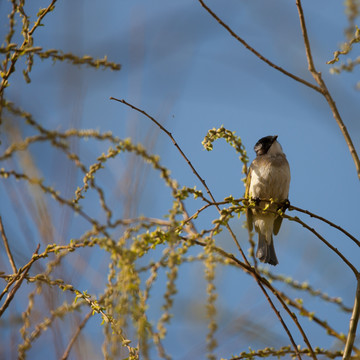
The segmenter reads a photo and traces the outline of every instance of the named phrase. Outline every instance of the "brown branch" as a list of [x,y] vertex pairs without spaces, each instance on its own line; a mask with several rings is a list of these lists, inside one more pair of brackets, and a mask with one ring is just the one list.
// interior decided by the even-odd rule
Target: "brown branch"
[[[216,201],[207,185],[205,181],[199,174],[192,164],[188,158],[177,143],[171,133],[164,127],[153,117],[147,113],[143,110],[129,103],[123,99],[118,99],[110,96],[110,100],[114,100],[124,104],[129,107],[143,114],[153,122],[164,132],[169,136],[174,145],[180,153],[187,163],[195,175],[197,177],[204,187],[209,196],[215,205],[218,211],[220,211],[220,209],[216,202]],[[245,261],[247,262],[246,257],[240,245],[231,229],[230,228],[230,233],[234,240],[238,249],[242,255]]]
[[357,286],[355,298],[352,315],[350,320],[348,336],[347,336],[345,348],[344,349],[343,360],[347,360],[350,359],[352,350],[354,347],[354,342],[355,340],[357,327],[360,314],[360,277],[359,277],[357,282]]
[[72,347],[75,342],[88,321],[92,315],[93,311],[91,308],[91,311],[87,314],[83,320],[79,325],[74,334],[70,340],[68,345],[63,354],[61,358],[61,360],[65,360],[68,358]]
[[[322,236],[313,228],[312,228],[304,222],[298,217],[293,217],[283,214],[282,217],[286,218],[291,221],[294,221],[300,224],[311,232],[316,236],[324,243],[334,252],[338,255],[353,272],[356,278],[358,278],[359,274],[358,270],[356,268],[339,250],[332,245]],[[273,212],[274,211],[268,210],[269,212]]]
[[334,117],[339,127],[348,146],[349,150],[354,162],[359,179],[360,179],[360,160],[353,144],[352,140],[342,119],[339,113],[336,105],[322,77],[321,73],[317,71],[314,64],[309,40],[307,32],[307,28],[305,23],[305,19],[301,2],[301,0],[296,0],[296,4],[298,11],[299,17],[305,48],[308,65],[308,69],[311,74],[321,90],[320,92],[325,98],[328,103]]
[[[308,339],[297,318],[295,314],[291,311],[287,305],[290,299],[273,287],[271,283],[264,277],[257,273],[256,272],[257,279],[263,283],[276,297],[279,301],[285,310],[292,319],[299,330],[302,336],[305,343],[308,347],[308,349],[313,359],[317,359],[315,353],[310,344]],[[239,260],[232,254],[228,253],[222,249],[215,246],[212,248],[221,255],[233,261],[235,265],[243,269],[247,273],[253,276],[255,271],[253,267],[247,265]],[[198,245],[205,246],[206,244],[198,240],[194,240]],[[298,350],[296,346],[295,353],[299,356]]]
[[[285,214],[280,214],[274,210],[266,209],[265,211],[277,214],[291,221],[294,221],[300,224],[311,232],[330,248],[332,251],[336,253],[353,272],[357,279],[360,275],[359,271],[356,268],[339,250],[332,245],[322,236],[313,228],[312,228],[304,222],[298,217],[297,216],[293,217]],[[254,207],[264,211],[264,209],[260,207]]]
[[17,269],[11,252],[8,242],[3,225],[1,215],[0,218],[0,230],[4,244],[8,258],[12,268],[14,274],[16,274],[17,273]]
[[261,60],[273,68],[279,71],[289,77],[309,87],[318,92],[322,93],[323,91],[321,88],[287,71],[281,67],[275,64],[262,55],[256,50],[252,47],[243,39],[238,35],[225,23],[205,4],[203,0],[199,0],[199,1],[206,11],[223,27],[229,32],[231,36],[241,43],[245,48],[251,52]]
[[19,279],[16,283],[13,288],[8,295],[3,305],[0,309],[0,318],[4,312],[7,308],[15,295],[15,294],[20,287],[22,283],[22,282],[26,276],[32,265],[38,258],[37,256],[39,248],[40,248],[40,244],[39,243],[31,259],[27,265],[18,271],[22,270],[23,271]]
[[350,239],[354,242],[360,247],[360,241],[347,231],[341,227],[326,219],[314,213],[307,210],[302,209],[298,207],[291,205],[289,207],[289,211],[295,210],[296,211],[301,212],[310,216],[311,217],[315,218],[322,221],[330,226],[335,228],[344,234]]
[[[264,211],[271,212],[279,215],[291,221],[297,222],[310,231],[314,234],[323,242],[333,251],[349,266],[356,276],[360,274],[353,264],[336,248],[332,245],[324,238],[312,228],[296,216],[294,217],[287,215],[283,214],[279,214],[277,211],[269,209],[264,210],[263,208],[254,206],[254,207]],[[343,228],[320,216],[307,210],[302,209],[296,206],[290,205],[289,210],[297,211],[308,215],[322,221],[330,226],[335,228],[344,234],[352,240],[360,247],[360,241]],[[189,218],[189,220],[199,215],[203,211],[212,205],[216,206],[229,204],[230,202],[225,200],[220,202],[214,203],[208,203],[201,208]],[[259,199],[262,201],[282,206],[284,203],[278,203],[268,199]],[[237,203],[243,202],[249,199],[242,198],[232,200]],[[249,206],[247,205],[244,206],[239,205],[243,210]],[[188,220],[186,218],[185,222]]]
[[334,117],[345,139],[354,162],[359,179],[360,179],[360,160],[346,127],[338,111],[337,107],[324,82],[320,73],[316,71],[312,57],[309,39],[307,33],[303,11],[300,0],[296,0],[296,4],[298,9],[305,47],[305,48],[309,71],[319,86],[314,85],[299,77],[289,72],[278,66],[269,60],[252,47],[243,39],[238,35],[225,23],[205,4],[203,0],[199,0],[200,3],[209,14],[222,26],[229,32],[231,36],[241,43],[243,46],[268,65],[289,77],[309,87],[323,95],[328,103]]
[[[310,318],[316,323],[320,326],[324,328],[328,334],[335,337],[341,341],[344,341],[344,338],[331,327],[328,325],[327,321],[322,320],[303,307],[302,305],[288,297],[285,293],[278,290],[264,277],[260,276],[261,280],[268,289],[276,296],[290,316],[292,317],[294,321],[298,326],[304,338],[306,344],[306,334],[303,332],[295,314],[289,309],[287,305],[290,305],[295,308],[301,313]],[[253,269],[240,261],[232,254],[228,253],[222,249],[215,246],[214,251],[227,258],[233,261],[233,265],[237,267],[242,268],[247,274],[251,275]],[[206,245],[203,241],[196,240],[195,243],[199,245],[204,247]]]

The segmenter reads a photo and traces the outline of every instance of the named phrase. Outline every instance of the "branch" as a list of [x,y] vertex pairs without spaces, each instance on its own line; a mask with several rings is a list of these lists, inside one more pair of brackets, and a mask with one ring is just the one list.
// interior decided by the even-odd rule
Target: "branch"
[[298,207],[291,205],[289,207],[289,211],[295,210],[296,211],[301,212],[310,216],[311,217],[315,218],[322,221],[330,226],[335,228],[344,234],[350,239],[354,242],[360,247],[360,241],[347,231],[341,227],[328,220],[327,219],[320,216],[307,210],[302,209]]
[[4,53],[13,52],[19,54],[20,57],[26,54],[32,55],[36,55],[40,57],[40,59],[45,59],[52,58],[55,62],[56,60],[63,61],[67,61],[74,65],[81,65],[85,64],[92,67],[98,68],[100,67],[109,68],[112,70],[121,70],[121,65],[107,60],[107,56],[101,59],[96,59],[88,55],[77,56],[72,53],[65,53],[60,50],[54,49],[45,50],[41,47],[28,47],[24,49],[16,47],[16,44],[11,44],[6,47],[0,47],[0,53]]
[[[341,341],[345,341],[345,337],[337,333],[333,328],[328,325],[327,321],[322,320],[309,311],[303,307],[303,305],[293,300],[284,293],[278,290],[272,285],[271,281],[261,275],[260,279],[264,284],[279,300],[286,311],[293,319],[295,323],[304,337],[304,342],[308,345],[306,336],[301,327],[299,323],[295,314],[289,309],[288,305],[296,308],[300,313],[302,315],[307,317],[325,329],[328,334],[335,337]],[[231,260],[233,265],[244,270],[247,274],[251,275],[253,268],[249,267],[244,263],[237,259],[233,254],[229,253],[218,247],[213,246],[214,251],[215,251],[225,258]],[[193,241],[199,245],[205,247],[207,243],[197,240]],[[312,355],[316,353],[316,349],[314,352],[311,348],[309,351]]]
[[[158,122],[158,121],[143,110],[129,103],[123,99],[118,99],[110,96],[110,100],[114,100],[124,104],[129,107],[143,114],[153,122],[164,132],[169,136],[174,145],[188,164],[195,175],[197,177],[204,187],[209,196],[215,205],[218,211],[220,212],[220,209],[215,200],[212,194],[205,181],[199,174],[192,164],[188,158],[177,143],[171,133]],[[230,233],[235,242],[237,247],[241,254],[244,259],[248,264],[250,266],[243,251],[232,230],[228,227]]]
[[83,320],[79,325],[71,339],[61,358],[61,360],[65,360],[68,359],[71,349],[76,340],[80,334],[81,330],[83,329],[90,318],[92,315],[93,311],[91,308],[91,311],[87,314]]
[[[41,24],[42,19],[50,12],[54,9],[55,4],[57,0],[52,0],[47,8],[42,10],[37,19],[31,30],[28,31],[26,36],[21,46],[20,45],[20,50],[24,50],[29,43],[31,43],[31,37],[34,32]],[[4,93],[4,89],[8,86],[8,79],[11,73],[15,71],[15,66],[20,54],[14,53],[11,58],[11,62],[9,67],[6,72],[3,76],[0,85],[0,105],[2,102]],[[7,60],[4,69],[4,71],[8,63]],[[1,106],[0,109],[1,112]]]
[[358,277],[357,286],[354,304],[352,315],[350,320],[349,331],[347,336],[345,348],[344,349],[343,360],[347,360],[350,359],[351,353],[353,348],[354,342],[356,335],[357,327],[360,314],[360,277]]
[[203,0],[198,0],[201,4],[210,15],[222,26],[229,32],[231,36],[235,38],[238,41],[247,49],[251,52],[261,60],[273,68],[279,71],[289,77],[309,87],[318,92],[322,93],[322,89],[319,87],[287,71],[269,60],[252,47],[243,39],[238,35],[225,23],[205,4]]
[[315,68],[311,52],[310,44],[305,23],[305,20],[300,0],[296,0],[296,4],[298,9],[302,32],[305,45],[305,48],[309,71],[310,71],[318,86],[314,85],[299,77],[289,72],[278,66],[269,60],[252,47],[243,39],[238,35],[225,23],[205,4],[203,0],[199,0],[200,3],[209,14],[222,26],[229,32],[231,36],[241,43],[243,46],[268,65],[296,81],[305,85],[322,94],[325,98],[329,105],[335,119],[343,135],[348,146],[355,165],[358,176],[360,180],[360,160],[357,153],[350,136],[337,109],[335,102],[332,98],[322,78],[321,73],[317,72]]
[[[256,273],[257,279],[263,283],[276,297],[279,301],[285,310],[292,319],[302,335],[304,341],[308,347],[309,352],[313,359],[317,359],[314,350],[313,350],[309,341],[296,316],[289,308],[286,304],[290,303],[289,298],[282,293],[275,289],[269,281],[258,273]],[[233,261],[236,266],[241,268],[247,273],[253,276],[254,272],[254,268],[243,263],[239,260],[232,254],[225,251],[217,246],[213,246],[213,249],[221,255]],[[195,243],[201,246],[205,247],[206,243],[195,239]],[[295,352],[299,358],[300,356],[297,346]],[[272,303],[267,294],[265,294],[271,305]],[[292,338],[290,333],[289,337]]]
[[0,318],[4,312],[7,308],[12,300],[15,294],[20,287],[22,283],[22,282],[26,276],[32,265],[38,258],[37,256],[39,248],[40,248],[40,244],[39,243],[32,257],[32,258],[26,266],[18,271],[26,269],[24,270],[22,274],[18,281],[16,283],[14,287],[10,292],[7,297],[3,305],[0,309]]
[[0,230],[4,244],[9,260],[10,263],[14,274],[18,273],[17,272],[17,270],[11,251],[8,242],[3,225],[1,215],[0,218]]
[[325,98],[328,103],[334,117],[342,133],[347,144],[355,165],[358,176],[360,181],[360,160],[353,144],[352,140],[342,119],[339,113],[335,102],[329,92],[324,81],[323,81],[321,73],[316,71],[315,66],[313,60],[311,49],[306,27],[304,14],[302,9],[301,0],[296,0],[296,4],[298,11],[305,48],[308,65],[308,69],[319,86],[321,90],[320,92]]

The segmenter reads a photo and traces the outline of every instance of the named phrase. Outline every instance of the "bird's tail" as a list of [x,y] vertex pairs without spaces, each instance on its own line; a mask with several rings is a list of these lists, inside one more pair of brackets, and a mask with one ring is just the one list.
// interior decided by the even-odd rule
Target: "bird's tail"
[[269,243],[267,240],[265,235],[260,233],[259,232],[258,250],[257,248],[256,256],[261,262],[268,263],[272,265],[277,265],[278,263],[274,247],[272,235],[270,235],[271,237]]

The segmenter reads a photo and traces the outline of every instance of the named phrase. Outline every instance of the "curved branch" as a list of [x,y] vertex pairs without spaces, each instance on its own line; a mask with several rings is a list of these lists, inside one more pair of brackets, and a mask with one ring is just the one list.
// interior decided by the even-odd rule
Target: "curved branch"
[[61,358],[61,360],[67,360],[69,356],[71,350],[75,342],[79,336],[82,330],[85,326],[88,321],[91,317],[93,312],[92,308],[91,310],[85,317],[81,323],[80,323],[75,332],[71,338]]
[[342,119],[340,115],[334,100],[329,92],[320,72],[316,70],[313,59],[305,21],[305,19],[302,7],[301,0],[296,0],[296,4],[298,11],[300,22],[305,48],[308,65],[308,69],[317,83],[321,91],[319,91],[325,98],[328,103],[333,115],[339,127],[348,146],[349,150],[354,162],[359,180],[360,178],[360,160],[353,144],[352,140]]
[[[317,359],[314,350],[313,350],[309,341],[295,314],[291,311],[287,305],[289,302],[289,298],[287,297],[272,286],[272,285],[266,278],[262,276],[252,267],[244,263],[239,260],[232,254],[228,253],[222,249],[218,247],[214,246],[213,249],[220,254],[225,257],[232,260],[236,266],[240,267],[246,272],[251,275],[256,274],[257,279],[269,289],[278,300],[281,304],[285,310],[292,319],[299,330],[302,336],[305,343],[308,347],[309,352],[313,359]],[[199,245],[203,246],[207,245],[205,243],[197,240],[195,242]],[[298,357],[300,356],[297,347],[295,351]],[[271,302],[270,298],[267,300]]]
[[5,235],[5,230],[3,225],[1,215],[0,217],[0,231],[4,244],[6,252],[14,274],[18,273],[17,272],[17,267],[16,267],[14,259],[10,249],[6,234]]
[[355,243],[356,243],[356,245],[360,247],[360,241],[347,231],[341,227],[326,219],[312,212],[300,208],[292,205],[289,206],[289,211],[295,210],[296,211],[306,214],[323,222],[334,228],[335,228],[344,234]]
[[[4,303],[0,309],[0,317],[1,317],[13,299],[16,293],[20,287],[23,281],[26,276],[32,265],[39,257],[36,256],[40,247],[39,243],[30,261],[22,268],[18,271],[18,276],[22,272],[21,276],[20,277],[16,282],[16,283],[13,288],[9,293]],[[13,278],[17,280],[17,277]]]
[[206,11],[222,26],[229,32],[231,36],[235,38],[238,41],[247,49],[251,52],[261,60],[273,68],[279,71],[285,75],[309,87],[318,92],[322,93],[323,91],[321,88],[287,71],[281,67],[275,64],[269,60],[252,47],[243,39],[238,35],[225,23],[205,4],[203,0],[199,0],[199,1]]
[[360,314],[360,276],[358,279],[355,298],[354,303],[352,315],[350,320],[349,331],[346,341],[346,344],[344,349],[343,360],[351,359],[350,358],[352,350],[354,347],[354,343],[356,335],[357,326]]

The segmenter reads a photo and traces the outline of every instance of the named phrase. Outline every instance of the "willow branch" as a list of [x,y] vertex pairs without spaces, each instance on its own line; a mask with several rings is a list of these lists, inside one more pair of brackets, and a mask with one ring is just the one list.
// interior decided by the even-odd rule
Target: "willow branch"
[[[41,24],[41,22],[46,15],[52,10],[57,0],[52,0],[51,2],[46,9],[44,9],[33,26],[28,32],[27,36],[20,47],[20,51],[21,50],[25,49],[29,42],[31,37],[34,32]],[[8,83],[8,79],[11,74],[11,73],[15,71],[15,65],[19,57],[18,53],[14,53],[11,58],[11,62],[9,67],[5,74],[3,75],[2,80],[0,84],[0,104],[2,103],[4,90],[6,87]]]
[[[166,133],[171,140],[174,145],[181,155],[185,160],[195,175],[197,177],[204,187],[209,196],[215,205],[218,211],[220,212],[220,209],[216,202],[216,201],[205,181],[200,175],[177,143],[173,136],[171,132],[164,127],[153,117],[147,113],[143,110],[129,103],[123,99],[118,99],[110,96],[110,100],[114,100],[124,104],[129,107],[143,114],[144,115],[159,127],[162,131]],[[232,237],[234,240],[238,249],[242,255],[244,259],[248,264],[250,266],[242,249],[234,234],[230,228],[228,228]]]

